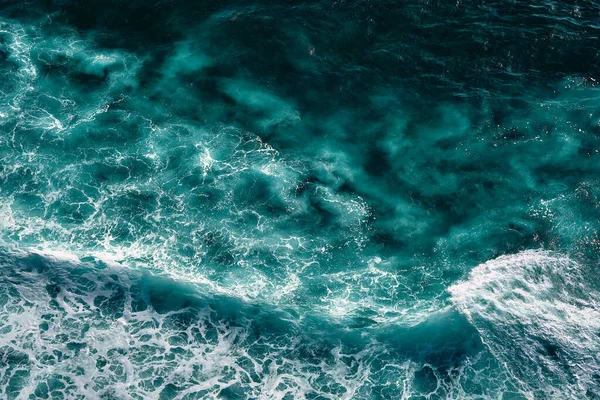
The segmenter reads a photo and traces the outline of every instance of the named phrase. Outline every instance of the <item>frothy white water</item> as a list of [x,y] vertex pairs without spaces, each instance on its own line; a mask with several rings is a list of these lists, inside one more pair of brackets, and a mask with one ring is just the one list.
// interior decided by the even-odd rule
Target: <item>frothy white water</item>
[[453,286],[449,289],[454,303],[478,330],[487,346],[529,390],[530,398],[583,398],[598,390],[600,365],[600,322],[599,293],[592,288],[584,266],[563,255],[542,251],[525,251],[513,255],[503,256],[480,265],[473,269],[467,281]]
[[[452,367],[435,357],[421,357],[418,352],[406,353],[398,350],[399,343],[378,340],[365,331],[359,346],[342,338],[334,325],[319,325],[319,320],[313,320],[309,326],[330,334],[314,335],[283,311],[267,307],[263,310],[232,298],[207,296],[194,285],[184,284],[118,265],[108,265],[94,257],[82,257],[62,250],[47,249],[43,251],[22,250],[11,253],[0,252],[0,398],[131,399],[172,398],[177,399],[233,398],[280,399],[303,399],[440,398],[467,399],[496,398],[489,393],[517,391],[511,381],[487,351],[476,351]],[[482,379],[490,386],[478,395],[471,395]]]
[[[75,255],[58,251],[47,251],[42,255],[38,253],[20,252],[22,260],[1,254],[0,310],[0,398],[61,398],[78,399],[108,398],[131,399],[154,398],[215,398],[229,395],[238,398],[244,393],[253,398],[279,399],[286,398],[306,398],[306,394],[323,391],[323,398],[350,398],[364,382],[369,370],[362,359],[364,354],[340,354],[341,348],[325,354],[327,361],[308,363],[296,359],[297,347],[307,346],[297,337],[284,337],[270,342],[266,336],[253,336],[253,329],[243,317],[239,323],[226,320],[191,292],[183,295],[181,302],[177,290],[185,288],[167,280],[161,281],[125,268],[104,267],[100,269],[79,263]],[[147,303],[159,302],[167,307],[159,312]],[[337,394],[328,393],[334,386]]]

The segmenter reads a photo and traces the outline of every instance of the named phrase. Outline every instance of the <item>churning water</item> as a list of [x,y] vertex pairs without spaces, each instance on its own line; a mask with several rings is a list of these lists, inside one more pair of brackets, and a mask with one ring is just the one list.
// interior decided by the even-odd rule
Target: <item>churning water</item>
[[600,398],[600,38],[600,4],[595,1],[357,1],[27,0],[1,0],[0,5],[0,398],[15,399],[567,399]]

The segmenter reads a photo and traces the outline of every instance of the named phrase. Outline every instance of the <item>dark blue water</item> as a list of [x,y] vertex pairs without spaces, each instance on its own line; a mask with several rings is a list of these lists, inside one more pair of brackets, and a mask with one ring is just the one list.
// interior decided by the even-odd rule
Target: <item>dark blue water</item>
[[0,2],[0,399],[600,399],[600,88],[600,4],[595,1],[483,2],[405,1],[270,2],[163,0],[5,1]]

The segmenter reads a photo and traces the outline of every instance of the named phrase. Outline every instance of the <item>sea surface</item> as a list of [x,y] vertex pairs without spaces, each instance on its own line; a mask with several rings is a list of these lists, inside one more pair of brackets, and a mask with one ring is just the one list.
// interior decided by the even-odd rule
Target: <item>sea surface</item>
[[0,399],[315,399],[600,399],[600,5],[599,1],[427,0],[250,1],[203,0],[0,0]]

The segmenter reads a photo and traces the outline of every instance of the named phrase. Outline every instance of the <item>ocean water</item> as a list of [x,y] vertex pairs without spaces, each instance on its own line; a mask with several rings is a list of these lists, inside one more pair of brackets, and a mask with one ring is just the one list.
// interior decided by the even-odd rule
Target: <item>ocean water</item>
[[596,1],[358,1],[0,0],[0,399],[600,399],[600,4]]

